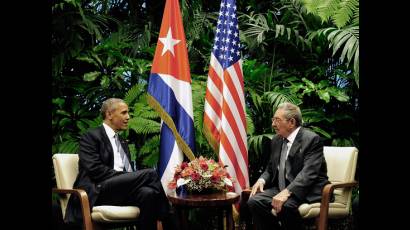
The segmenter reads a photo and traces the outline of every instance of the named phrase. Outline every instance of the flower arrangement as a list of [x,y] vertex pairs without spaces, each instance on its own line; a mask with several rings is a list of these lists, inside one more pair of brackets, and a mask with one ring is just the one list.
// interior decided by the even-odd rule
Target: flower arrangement
[[226,170],[224,165],[220,162],[216,162],[212,159],[207,159],[201,156],[198,158],[196,158],[190,162],[182,162],[182,164],[176,166],[173,180],[169,182],[168,187],[170,189],[174,189],[180,186],[185,185],[187,190],[191,192],[200,192],[212,190],[221,191],[233,191],[233,183],[232,179]]

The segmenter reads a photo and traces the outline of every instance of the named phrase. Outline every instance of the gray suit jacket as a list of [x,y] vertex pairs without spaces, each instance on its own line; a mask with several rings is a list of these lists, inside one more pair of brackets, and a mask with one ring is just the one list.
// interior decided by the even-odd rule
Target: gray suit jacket
[[[314,202],[321,199],[322,190],[325,185],[329,183],[327,175],[327,167],[323,152],[323,144],[319,136],[315,133],[305,128],[301,127],[290,149],[286,163],[286,177],[290,183],[286,188],[301,200],[306,200],[309,202]],[[260,178],[264,179],[266,183],[265,187],[279,186],[273,183],[277,177],[278,167],[283,140],[280,136],[276,135],[272,138],[271,145],[271,154],[269,162]]]

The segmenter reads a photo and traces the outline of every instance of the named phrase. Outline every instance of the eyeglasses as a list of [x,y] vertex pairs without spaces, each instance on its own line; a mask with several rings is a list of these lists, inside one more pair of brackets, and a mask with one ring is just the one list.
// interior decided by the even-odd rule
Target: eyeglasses
[[[282,119],[278,117],[273,117],[272,119],[272,123],[278,123],[282,121]],[[289,119],[284,119],[287,120]]]

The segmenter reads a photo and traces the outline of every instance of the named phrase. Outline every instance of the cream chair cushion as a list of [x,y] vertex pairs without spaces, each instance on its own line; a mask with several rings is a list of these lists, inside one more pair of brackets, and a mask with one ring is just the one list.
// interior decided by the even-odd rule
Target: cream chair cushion
[[[78,154],[57,153],[52,156],[57,186],[57,188],[62,189],[72,189],[75,180],[78,174],[78,163],[79,159]],[[104,205],[102,206],[94,206],[92,210],[91,216],[93,221],[102,222],[127,222],[135,220],[139,216],[140,212],[139,208],[135,206],[112,206]],[[60,203],[64,218],[65,212],[69,197],[69,195],[60,199]]]
[[101,206],[94,206],[91,214],[93,221],[102,222],[124,222],[135,219],[139,216],[140,212],[140,208],[133,206],[114,206],[105,205]]

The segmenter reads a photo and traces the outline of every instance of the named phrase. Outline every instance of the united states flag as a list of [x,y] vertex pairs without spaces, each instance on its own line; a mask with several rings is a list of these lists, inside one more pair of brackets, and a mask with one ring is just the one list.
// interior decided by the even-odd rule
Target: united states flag
[[204,113],[204,131],[205,135],[212,146],[219,155],[219,160],[226,165],[228,165],[227,169],[230,175],[236,179],[236,183],[234,184],[235,192],[240,193],[245,187],[249,187],[248,166],[247,143],[245,111],[244,88],[242,69],[242,62],[240,52],[240,47],[238,23],[236,12],[236,0],[222,0],[221,2],[213,49],[211,55],[207,84]]

